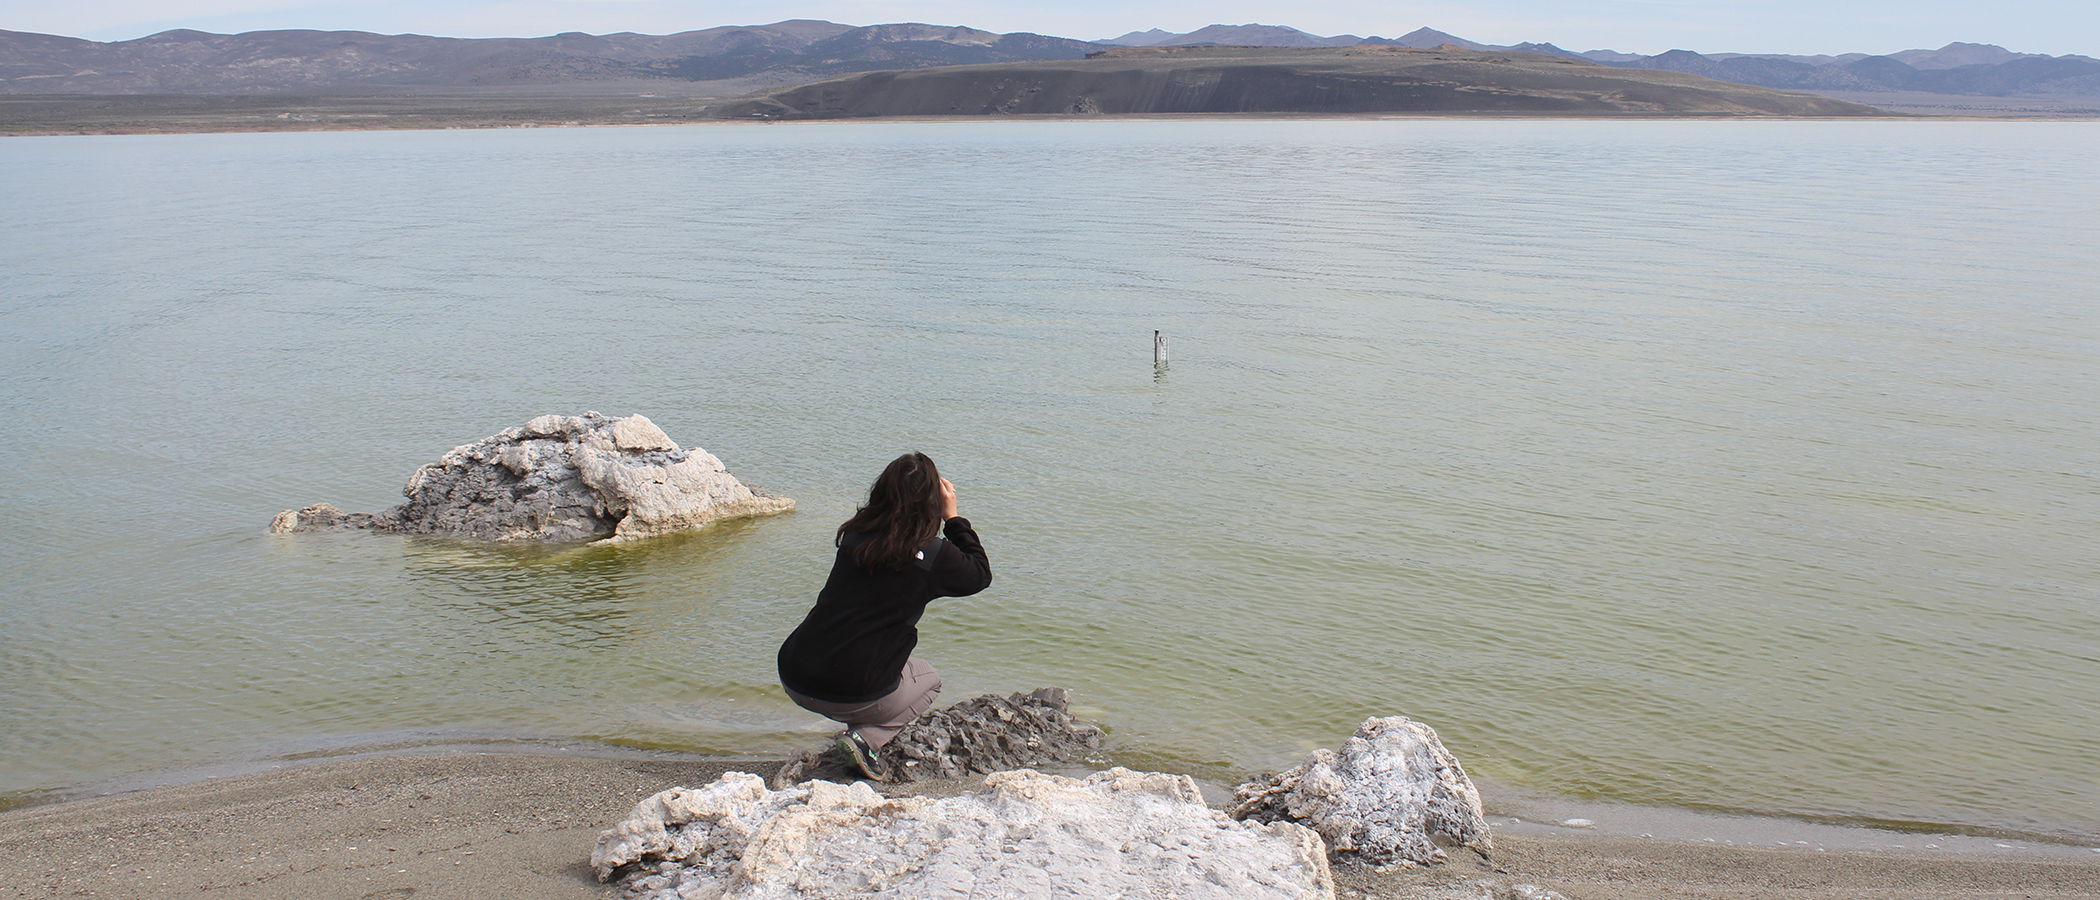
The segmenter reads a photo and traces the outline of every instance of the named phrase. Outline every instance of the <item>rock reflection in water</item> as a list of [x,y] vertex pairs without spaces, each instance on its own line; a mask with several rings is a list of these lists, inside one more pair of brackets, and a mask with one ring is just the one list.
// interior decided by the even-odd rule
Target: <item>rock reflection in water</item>
[[[504,544],[412,537],[404,571],[430,605],[422,613],[477,645],[501,638],[575,650],[606,650],[635,643],[640,629],[661,628],[682,613],[653,604],[667,591],[704,604],[747,523],[737,522],[636,543],[598,543],[559,545]],[[531,653],[532,648],[511,644],[510,650]]]

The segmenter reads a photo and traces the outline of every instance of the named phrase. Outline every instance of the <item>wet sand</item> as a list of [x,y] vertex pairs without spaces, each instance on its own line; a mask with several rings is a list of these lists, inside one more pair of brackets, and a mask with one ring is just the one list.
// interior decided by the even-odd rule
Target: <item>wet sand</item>
[[[192,898],[306,898],[334,900],[422,897],[604,900],[612,891],[596,882],[586,862],[599,831],[623,816],[636,800],[667,787],[699,785],[733,768],[768,776],[779,762],[613,758],[451,751],[349,758],[283,766],[269,771],[0,811],[0,882],[13,897]],[[1599,834],[1498,832],[1494,871],[1468,859],[1429,869],[1383,871],[1346,863],[1335,868],[1342,898],[1448,898],[1490,895],[1495,886],[1539,885],[1578,900],[1669,898],[1889,898],[2089,898],[2100,896],[2100,855],[2035,857],[1753,848]],[[919,793],[951,793],[968,785],[940,783],[909,788]]]

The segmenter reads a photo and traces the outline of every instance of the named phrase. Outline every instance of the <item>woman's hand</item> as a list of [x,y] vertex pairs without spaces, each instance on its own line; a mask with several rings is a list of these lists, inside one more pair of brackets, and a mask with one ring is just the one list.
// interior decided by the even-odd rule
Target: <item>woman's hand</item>
[[939,486],[943,509],[943,520],[952,519],[957,516],[957,501],[953,483],[944,477],[940,479]]

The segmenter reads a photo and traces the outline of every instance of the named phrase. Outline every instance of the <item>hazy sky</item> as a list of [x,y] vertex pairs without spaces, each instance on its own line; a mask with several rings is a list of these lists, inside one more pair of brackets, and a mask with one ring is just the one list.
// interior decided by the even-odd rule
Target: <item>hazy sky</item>
[[1183,33],[1214,22],[1288,25],[1318,34],[1399,35],[1425,25],[1483,43],[1549,42],[1576,51],[1605,48],[1649,54],[1679,47],[1705,52],[1886,53],[1916,47],[1936,48],[1954,40],[1996,44],[2021,52],[2100,54],[2100,4],[2090,0],[1755,0],[1495,0],[1414,2],[1233,0],[1069,0],[1055,3],[1001,0],[336,0],[0,0],[0,29],[58,34],[106,41],[131,39],[178,26],[221,33],[298,28],[473,37],[546,35],[565,31],[669,33],[728,24],[760,24],[791,18],[824,19],[854,25],[912,21],[1095,39],[1156,27]]

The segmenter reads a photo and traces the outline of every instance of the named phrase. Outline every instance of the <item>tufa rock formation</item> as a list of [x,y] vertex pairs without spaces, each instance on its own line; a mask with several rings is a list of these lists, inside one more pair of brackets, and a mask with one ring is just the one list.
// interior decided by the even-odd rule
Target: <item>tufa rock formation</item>
[[546,415],[446,453],[438,462],[417,468],[402,491],[409,502],[380,513],[345,513],[325,503],[279,513],[269,528],[276,533],[361,529],[405,534],[447,534],[500,542],[533,541],[628,540],[664,534],[724,519],[792,511],[794,501],[757,490],[731,475],[716,457],[698,448],[682,449],[644,415],[613,418],[589,411],[580,417]]
[[1317,834],[1294,824],[1236,822],[1204,805],[1192,778],[1116,768],[1078,780],[1021,770],[990,775],[983,791],[934,800],[921,797],[883,798],[863,782],[845,786],[821,781],[772,792],[757,776],[734,772],[699,790],[672,789],[643,800],[628,817],[602,834],[590,860],[601,882],[620,876],[622,896],[634,900],[751,900],[798,897],[1173,897],[1197,900],[1333,900],[1333,880]]
[[[892,783],[957,778],[1061,763],[1100,747],[1103,732],[1097,727],[1077,722],[1069,713],[1069,694],[1062,688],[1051,687],[1004,697],[987,694],[934,711],[909,724],[878,754]],[[820,754],[806,752],[783,767],[773,780],[776,787],[818,778],[848,782],[859,777],[833,747]]]
[[1456,759],[1442,746],[1432,728],[1402,716],[1368,719],[1337,751],[1315,750],[1301,765],[1277,774],[1251,779],[1235,790],[1232,818],[1268,822],[1287,820],[1306,824],[1319,832],[1333,852],[1353,854],[1372,863],[1428,864],[1448,859],[1434,839],[1465,847],[1486,858],[1493,847],[1479,795]]

